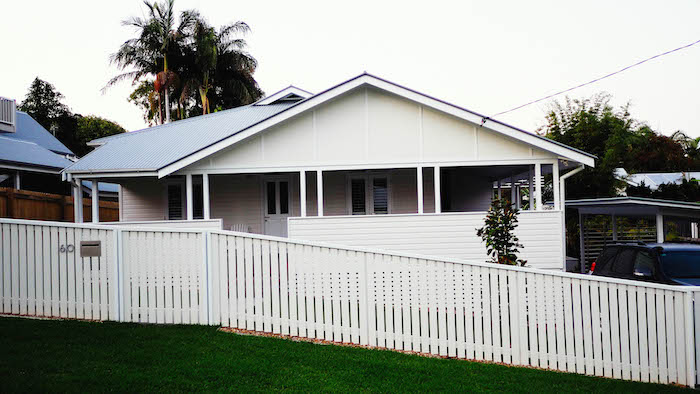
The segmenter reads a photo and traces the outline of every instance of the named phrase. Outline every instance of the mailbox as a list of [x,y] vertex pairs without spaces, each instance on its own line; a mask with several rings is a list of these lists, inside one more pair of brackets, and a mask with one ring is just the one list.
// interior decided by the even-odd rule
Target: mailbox
[[81,257],[101,257],[101,241],[97,240],[98,241],[81,241],[80,245],[80,249]]

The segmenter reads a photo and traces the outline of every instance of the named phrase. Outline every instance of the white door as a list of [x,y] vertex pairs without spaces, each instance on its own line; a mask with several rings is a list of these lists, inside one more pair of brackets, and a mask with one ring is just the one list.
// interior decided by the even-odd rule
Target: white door
[[287,219],[290,215],[289,192],[289,178],[276,178],[274,179],[266,179],[264,182],[264,199],[263,203],[264,209],[264,233],[267,235],[283,237],[287,237]]

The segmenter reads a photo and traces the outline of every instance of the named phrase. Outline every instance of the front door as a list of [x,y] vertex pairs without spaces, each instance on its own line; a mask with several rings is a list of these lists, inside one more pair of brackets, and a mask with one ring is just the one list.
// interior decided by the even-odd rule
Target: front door
[[287,237],[287,219],[290,215],[289,196],[289,178],[271,178],[264,181],[264,231],[266,235],[283,237]]

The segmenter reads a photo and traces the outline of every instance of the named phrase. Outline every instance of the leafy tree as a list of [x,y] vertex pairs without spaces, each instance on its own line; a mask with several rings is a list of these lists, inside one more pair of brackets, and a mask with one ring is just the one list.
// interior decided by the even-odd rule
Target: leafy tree
[[93,149],[86,145],[90,140],[127,131],[116,123],[94,116],[84,117],[78,114],[74,114],[70,111],[69,107],[62,103],[64,96],[51,84],[36,77],[30,86],[24,101],[19,105],[19,109],[26,112],[51,133],[76,155],[81,156]]
[[526,261],[517,258],[518,251],[522,246],[513,231],[518,227],[518,218],[519,210],[512,205],[507,199],[502,198],[493,200],[486,217],[484,227],[477,229],[477,235],[486,243],[487,253],[492,258],[492,262],[500,264],[525,266]]
[[77,138],[81,145],[79,151],[73,150],[76,155],[82,156],[90,152],[93,149],[86,144],[92,140],[126,132],[126,130],[116,123],[101,117],[91,115],[89,116],[79,116],[77,122]]
[[590,198],[615,196],[621,188],[625,186],[624,182],[615,178],[613,170],[619,167],[625,168],[628,172],[681,171],[697,167],[700,162],[689,158],[682,145],[673,139],[659,134],[646,125],[631,118],[628,104],[616,112],[609,103],[611,96],[601,93],[590,99],[574,100],[566,98],[564,104],[554,102],[547,116],[547,124],[539,130],[546,137],[596,155],[596,168],[588,168],[580,174],[567,181],[567,198]]
[[24,99],[18,107],[18,109],[27,113],[46,129],[52,131],[55,136],[56,120],[70,112],[68,107],[62,103],[64,96],[51,84],[36,77],[31,84]]

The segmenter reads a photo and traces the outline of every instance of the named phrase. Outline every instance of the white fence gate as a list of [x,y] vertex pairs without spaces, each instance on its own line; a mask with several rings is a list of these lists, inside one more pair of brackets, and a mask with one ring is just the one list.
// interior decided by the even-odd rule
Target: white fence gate
[[[690,385],[696,384],[697,335],[700,328],[700,304],[695,304],[700,288],[662,285],[572,274],[407,255],[223,231],[113,227],[0,219],[1,312],[10,314],[156,323],[208,324],[341,342],[346,342],[476,360],[484,360],[622,379]],[[83,240],[101,240],[102,257],[82,257],[78,247]]]

